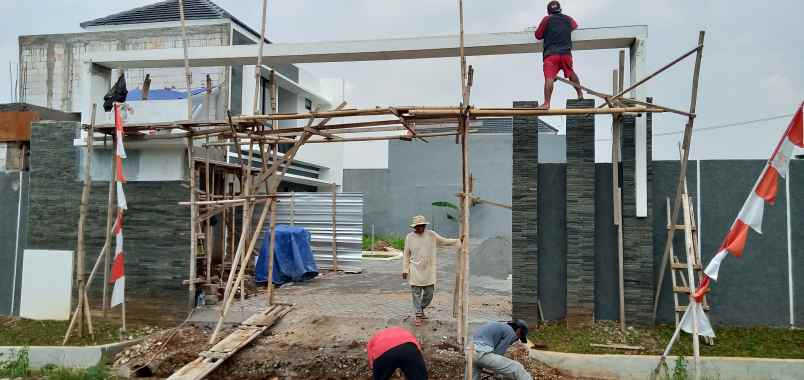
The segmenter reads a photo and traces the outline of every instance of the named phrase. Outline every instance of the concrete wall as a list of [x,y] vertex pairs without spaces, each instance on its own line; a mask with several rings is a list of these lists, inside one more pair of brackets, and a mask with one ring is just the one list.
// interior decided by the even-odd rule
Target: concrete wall
[[[129,207],[125,223],[127,309],[130,319],[172,321],[186,312],[186,288],[180,283],[187,278],[187,259],[189,255],[189,208],[177,206],[177,202],[186,200],[188,193],[179,181],[169,182],[129,182],[124,186]],[[71,144],[76,132],[77,123],[40,123],[32,126],[30,206],[26,244],[28,249],[75,249],[79,204],[82,184],[78,179],[78,149]],[[92,187],[87,222],[86,270],[88,274],[103,244],[108,194],[108,182],[94,182]],[[101,274],[93,285],[91,296],[94,305],[100,305]]]
[[[365,194],[365,208],[366,231],[370,231],[373,223],[377,234],[406,234],[409,230],[409,219],[418,213],[426,216],[440,233],[455,236],[457,232],[457,223],[446,218],[446,209],[431,206],[434,201],[447,201],[457,204],[456,195],[460,185],[460,151],[452,136],[428,139],[430,143],[394,141],[389,141],[389,169],[344,169],[343,192],[361,192]],[[511,134],[474,134],[470,143],[470,157],[475,183],[475,193],[481,198],[504,204],[511,204],[512,155],[511,150],[512,138]],[[511,211],[494,206],[479,204],[472,208],[473,219],[477,218],[472,227],[472,237],[484,238],[496,236],[511,236]],[[540,162],[552,162],[561,160],[564,156],[563,151],[554,148],[564,144],[564,136],[541,134],[539,138],[539,149],[550,146],[539,158]]]
[[[80,96],[80,89],[83,59],[88,53],[109,51],[178,48],[182,46],[180,28],[157,28],[152,29],[29,36],[19,36],[20,64],[26,68],[26,77],[23,100],[29,103],[64,111],[81,111]],[[141,87],[146,74],[151,74],[152,81],[151,88],[186,88],[186,83],[183,68],[171,68],[167,69],[137,69],[125,70],[129,89]],[[226,22],[218,25],[188,26],[188,46],[194,47],[225,46],[230,44],[230,23]],[[226,78],[226,71],[222,66],[211,68],[193,68],[193,76],[200,85],[200,78],[205,78],[209,73],[214,85],[220,84]]]
[[[721,325],[764,325],[783,326],[789,324],[789,293],[787,243],[785,180],[781,178],[777,205],[766,207],[762,235],[750,232],[744,256],[727,258],[721,268],[721,280],[714,284],[709,298],[712,322]],[[427,148],[418,143],[392,143],[390,169],[345,170],[345,191],[363,191],[366,200],[365,220],[367,233],[373,223],[378,233],[406,233],[409,210],[425,207],[433,195],[448,197],[457,187],[457,169],[449,169],[458,152],[453,139],[434,140]],[[538,167],[538,240],[537,273],[528,276],[538,287],[538,295],[546,319],[558,320],[566,317],[567,291],[567,214],[566,163],[541,163]],[[712,258],[746,198],[764,163],[759,160],[739,161],[704,161],[700,163],[701,193],[701,252],[704,263]],[[595,168],[594,288],[594,313],[597,320],[617,320],[619,315],[616,231],[613,224],[611,163],[596,163]],[[653,292],[662,257],[666,234],[666,198],[672,196],[678,176],[678,161],[652,161],[651,168],[651,219],[644,219],[643,234],[650,230],[650,245],[647,255],[639,260],[648,272],[639,274],[643,281],[653,283],[652,287],[639,289],[647,300],[638,306],[643,314],[652,307]],[[791,164],[791,209],[795,318],[797,327],[804,324],[804,261],[798,253],[804,245],[804,230],[798,227],[804,216],[804,160],[793,160]],[[495,145],[487,140],[509,141],[499,135],[473,136],[473,172],[478,179],[478,192],[483,191],[483,178],[505,184],[510,162],[503,162],[503,155],[487,157],[474,151],[481,145]],[[673,323],[673,305],[669,272],[665,272],[657,319],[658,323]],[[691,161],[688,172],[688,188],[694,200],[698,198],[698,161]],[[476,206],[473,210],[473,227],[506,222],[501,219],[482,217]],[[473,237],[488,237],[488,231],[501,231],[501,226],[494,226],[485,231],[472,231]],[[436,227],[439,232],[453,234],[436,215]],[[637,314],[628,323],[651,323]],[[683,234],[676,234],[675,247],[683,247]],[[444,189],[438,187],[450,183],[449,178],[455,178],[454,188]],[[510,190],[501,190],[501,197],[510,195]],[[483,164],[474,161],[479,158],[490,160]],[[625,287],[634,286],[633,281],[627,281]]]
[[8,172],[0,170],[0,212],[0,315],[19,315],[19,299],[21,286],[23,254],[25,246],[24,242],[28,208],[28,190],[30,177],[28,172]]

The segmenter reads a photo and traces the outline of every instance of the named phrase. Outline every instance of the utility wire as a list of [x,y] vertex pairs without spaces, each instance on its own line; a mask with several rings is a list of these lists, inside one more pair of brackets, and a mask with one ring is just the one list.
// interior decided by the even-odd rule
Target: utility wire
[[[709,131],[738,126],[748,125],[756,123],[770,121],[794,116],[794,113],[790,113],[786,114],[758,119],[736,122],[726,124],[716,125],[704,127],[693,128],[693,132]],[[682,134],[684,131],[676,131],[674,132],[670,132],[654,133],[653,137],[665,136]],[[596,142],[612,141],[612,139],[597,139]]]

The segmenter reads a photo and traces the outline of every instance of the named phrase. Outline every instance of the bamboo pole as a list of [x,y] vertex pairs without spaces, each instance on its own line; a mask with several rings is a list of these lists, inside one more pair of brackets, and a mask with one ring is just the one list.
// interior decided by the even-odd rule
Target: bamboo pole
[[266,298],[268,306],[273,305],[275,292],[274,293],[273,278],[273,273],[275,253],[275,242],[276,236],[275,232],[276,226],[276,205],[273,201],[270,205],[271,209],[271,217],[269,226],[270,230],[268,263],[267,273],[267,277],[268,280],[266,285],[268,294]]
[[[613,108],[612,105],[620,103],[631,103],[647,107],[650,109],[660,109],[664,112],[668,112],[690,117],[690,116],[694,117],[696,115],[690,113],[661,105],[633,99],[619,98],[615,100],[612,100],[614,95],[608,94],[593,90],[585,86],[576,84],[570,81],[557,76],[556,80],[574,87],[580,88],[588,93],[599,97],[612,104],[609,108]],[[614,90],[615,93],[621,90]]]
[[[333,143],[331,142],[340,143],[354,142],[371,141],[399,140],[410,141],[415,137],[407,134],[405,135],[383,136],[348,138],[344,138],[339,140],[333,141],[323,139],[321,140],[311,140],[307,142],[311,144],[316,143]],[[418,133],[416,137],[438,137],[459,135],[461,132],[445,132],[441,133]],[[477,132],[477,129],[472,131]]]
[[184,8],[184,0],[178,0],[179,4],[180,19],[183,45],[184,64],[186,81],[187,95],[187,121],[193,121],[192,112],[192,74],[189,61],[188,42],[186,32],[186,26]]
[[266,29],[267,4],[267,0],[262,0],[262,8],[261,29],[259,46],[257,58],[257,62],[255,68],[255,87],[254,96],[252,104],[252,115],[257,115],[260,113],[258,109],[258,101],[260,97],[261,83],[262,76],[261,74],[263,51]]
[[198,206],[196,203],[197,195],[196,174],[193,156],[193,139],[189,135],[186,140],[188,159],[188,170],[190,193],[190,200],[191,204],[190,213],[190,252],[189,275],[189,286],[188,307],[192,310],[195,306],[197,271],[197,228]]
[[[682,195],[682,199],[685,240],[685,246],[687,257],[687,269],[689,294],[688,309],[693,307],[696,302],[695,298],[696,288],[694,274],[694,268],[696,263],[691,226],[691,220],[689,196],[685,191]],[[695,368],[694,372],[696,380],[700,378],[700,345],[698,320],[697,316],[693,315],[693,330],[692,339]],[[690,311],[694,314],[698,311],[694,309]]]
[[91,123],[88,129],[85,152],[84,175],[84,180],[79,209],[79,217],[77,229],[76,264],[76,272],[78,296],[78,303],[64,339],[65,343],[70,335],[73,324],[78,320],[78,332],[79,336],[83,336],[83,319],[86,314],[90,334],[94,337],[88,305],[86,305],[87,298],[85,292],[85,228],[88,205],[91,188],[91,164],[94,140],[94,128],[96,116],[96,104],[92,104]]
[[[613,187],[614,223],[617,228],[618,271],[619,318],[621,331],[624,335],[626,331],[625,299],[624,290],[624,256],[623,237],[622,214],[622,191],[620,185],[619,168],[621,149],[622,116],[614,115],[612,122],[612,181]],[[622,68],[613,72],[613,92],[617,93],[619,80],[625,76]],[[620,51],[620,63],[624,63],[624,52]]]
[[[205,230],[204,234],[205,240],[205,253],[206,275],[206,281],[209,285],[211,281],[211,274],[212,258],[211,254],[212,246],[212,236],[211,223],[210,219],[207,219],[205,225]],[[210,169],[210,150],[207,146],[205,149],[205,189],[207,194],[206,199],[209,200],[214,192],[212,188]],[[206,138],[207,144],[209,141],[208,135]]]
[[[702,40],[697,46],[659,69],[645,77],[637,81],[637,82],[615,95],[610,98],[611,101],[618,99],[627,93],[631,91],[663,72],[692,54],[697,52],[696,65],[699,64],[698,58],[700,57],[703,49],[703,44]],[[689,113],[694,114],[694,110]],[[603,107],[604,105],[599,106]]]
[[[671,217],[671,226],[677,223],[683,189],[683,184],[686,177],[693,126],[695,118],[690,116],[685,127],[682,146],[683,152],[683,157],[681,158],[679,176],[677,182]],[[699,47],[697,51],[693,75],[691,99],[690,104],[690,113],[695,114],[697,106],[698,87],[699,83],[701,62],[702,58],[705,35],[705,31],[700,31],[699,36]],[[657,279],[657,285],[654,298],[653,319],[655,319],[658,307],[659,298],[661,291],[666,265],[669,260],[670,250],[672,246],[673,234],[676,229],[668,229],[663,257],[661,261],[661,267]]]
[[464,17],[463,0],[459,0],[460,36],[461,79],[463,103],[461,113],[461,152],[463,193],[462,202],[463,206],[461,235],[460,240],[461,254],[464,258],[461,269],[463,280],[462,285],[462,305],[459,323],[461,334],[460,340],[464,347],[464,352],[466,359],[466,370],[467,378],[473,378],[473,361],[474,351],[473,346],[469,340],[468,324],[469,304],[469,276],[470,264],[469,249],[470,213],[471,185],[469,163],[469,135],[468,131],[470,86],[468,82],[464,46]]

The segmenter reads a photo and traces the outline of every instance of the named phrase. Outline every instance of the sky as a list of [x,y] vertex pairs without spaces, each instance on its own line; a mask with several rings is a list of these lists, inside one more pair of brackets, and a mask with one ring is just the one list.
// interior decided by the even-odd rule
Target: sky
[[[804,99],[804,38],[799,20],[804,13],[804,2],[797,0],[761,1],[693,0],[562,0],[563,11],[577,20],[581,28],[643,24],[649,26],[647,72],[651,72],[695,46],[699,30],[707,30],[695,126],[702,129],[693,136],[692,158],[709,159],[767,159],[790,119],[790,115]],[[269,0],[268,37],[278,43],[393,38],[453,34],[458,32],[457,0]],[[347,82],[347,100],[354,106],[411,105],[454,105],[460,101],[460,79],[458,58],[426,60],[319,64],[306,64],[302,67],[320,77],[343,77]],[[9,16],[0,26],[0,55],[10,62],[0,62],[6,67],[18,57],[17,35],[81,32],[78,23],[156,1],[152,0],[103,1],[99,0],[47,0],[27,1],[0,0],[0,13]],[[540,54],[467,58],[476,70],[471,103],[478,106],[508,107],[515,100],[542,100],[543,77]],[[544,15],[547,0],[464,0],[466,33],[521,31],[535,26]],[[645,85],[647,94],[657,103],[680,109],[689,109],[693,59],[688,59]],[[605,92],[611,92],[611,71],[617,67],[616,50],[575,52],[575,68],[585,86]],[[686,118],[666,113],[654,118],[654,160],[678,158],[678,145]],[[217,4],[259,31],[260,0],[216,0]],[[605,161],[610,154],[610,116],[596,118],[597,161]],[[9,75],[0,71],[0,102],[11,101]],[[560,106],[574,92],[558,83],[553,106]],[[555,117],[545,119],[563,130],[564,119]],[[746,122],[780,116],[770,121]]]

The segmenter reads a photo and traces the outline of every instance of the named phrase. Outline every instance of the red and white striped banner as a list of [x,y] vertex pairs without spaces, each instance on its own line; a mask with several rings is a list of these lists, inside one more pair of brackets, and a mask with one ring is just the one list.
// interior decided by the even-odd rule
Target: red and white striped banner
[[116,178],[117,214],[114,225],[113,231],[115,238],[115,254],[111,272],[111,276],[110,280],[114,285],[111,298],[111,308],[124,303],[125,283],[123,236],[122,232],[124,212],[127,208],[127,204],[124,192],[123,185],[126,180],[123,171],[123,166],[122,161],[126,156],[123,140],[123,125],[120,106],[117,102],[114,106],[116,145],[115,155],[116,167]]
[[717,253],[704,270],[705,275],[695,295],[699,303],[703,295],[709,289],[712,280],[717,281],[721,264],[729,254],[738,257],[742,256],[748,238],[749,228],[762,234],[762,225],[765,204],[774,205],[777,198],[779,177],[787,177],[790,162],[796,147],[804,147],[804,104],[802,102],[781,139],[777,145],[739,214],[726,236]]

